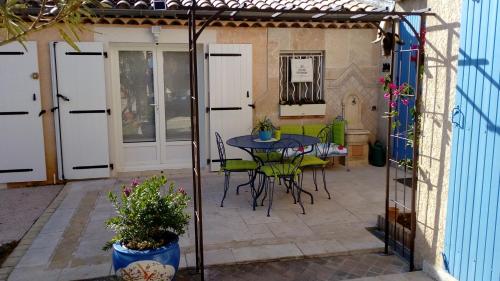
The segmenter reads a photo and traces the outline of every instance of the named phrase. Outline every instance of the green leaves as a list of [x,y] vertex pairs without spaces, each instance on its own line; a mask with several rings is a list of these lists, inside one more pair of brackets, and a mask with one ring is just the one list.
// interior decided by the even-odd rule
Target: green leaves
[[115,237],[104,246],[103,249],[109,249],[113,242],[119,241],[126,247],[139,250],[150,249],[160,247],[168,243],[178,235],[184,234],[186,227],[189,222],[190,216],[185,212],[190,198],[183,189],[176,189],[174,183],[170,183],[167,190],[161,190],[168,183],[164,176],[158,177],[154,176],[140,183],[134,182],[129,186],[122,186],[121,191],[120,200],[118,200],[118,195],[114,193],[109,193],[108,198],[115,208],[117,215],[107,220],[105,226],[116,233]]
[[5,0],[4,2],[0,1],[0,25],[1,35],[0,46],[12,42],[16,41],[20,43],[24,46],[24,42],[29,34],[52,27],[57,28],[61,37],[76,50],[79,50],[75,42],[80,40],[79,34],[84,30],[88,30],[82,25],[82,18],[86,17],[89,18],[93,16],[93,10],[89,7],[101,7],[100,3],[96,0],[54,0],[49,2],[48,0],[41,0],[39,8],[35,9],[26,4],[21,0]]

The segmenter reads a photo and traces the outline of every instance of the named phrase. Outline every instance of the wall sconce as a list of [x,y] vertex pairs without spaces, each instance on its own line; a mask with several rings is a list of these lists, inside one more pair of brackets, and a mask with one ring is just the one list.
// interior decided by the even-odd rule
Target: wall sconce
[[159,36],[161,31],[161,27],[159,26],[153,26],[152,25],[151,30],[153,37],[154,43],[157,44],[159,43]]

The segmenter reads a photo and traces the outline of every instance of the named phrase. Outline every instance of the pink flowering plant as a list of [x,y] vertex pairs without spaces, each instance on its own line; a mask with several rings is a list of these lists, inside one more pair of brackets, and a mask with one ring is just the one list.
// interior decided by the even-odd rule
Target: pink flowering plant
[[110,249],[114,243],[119,242],[124,247],[135,250],[142,250],[153,249],[161,247],[177,240],[180,235],[184,234],[190,219],[190,215],[185,212],[187,206],[190,198],[183,188],[177,188],[173,182],[170,182],[167,189],[162,191],[162,187],[167,186],[167,180],[165,176],[154,176],[141,182],[137,179],[132,180],[131,184],[122,186],[120,194],[109,192],[108,197],[116,211],[116,216],[108,219],[105,223],[106,227],[115,232],[115,236],[103,247],[104,251]]
[[[404,83],[400,85],[393,83],[390,76],[388,75],[379,78],[379,83],[382,84],[382,88],[384,92],[384,99],[388,102],[388,106],[392,109],[386,113],[385,117],[394,117],[399,115],[398,109],[398,102],[404,106],[409,106],[410,102],[410,98],[414,97],[414,90],[412,86],[407,83]],[[393,123],[393,129],[399,126],[399,121],[395,120]],[[414,108],[410,108],[410,113],[413,118],[414,112]],[[390,97],[392,93],[392,98]]]

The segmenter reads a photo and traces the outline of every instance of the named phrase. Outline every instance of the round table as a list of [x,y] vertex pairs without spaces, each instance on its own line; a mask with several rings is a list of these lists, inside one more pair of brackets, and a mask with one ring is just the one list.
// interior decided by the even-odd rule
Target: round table
[[319,143],[320,139],[316,137],[307,136],[303,135],[289,134],[282,134],[280,141],[256,141],[258,138],[258,136],[252,135],[248,135],[240,136],[228,139],[226,143],[231,146],[240,148],[252,154],[250,150],[260,150],[277,149],[282,148],[289,147],[291,142],[295,143],[299,143],[303,146],[310,146]]
[[[258,141],[258,136],[252,135],[247,135],[230,138],[226,142],[228,145],[242,149],[249,153],[255,161],[260,162],[260,164],[264,164],[264,162],[253,154],[254,150],[266,150],[273,149],[288,148],[298,143],[304,147],[310,146],[310,150],[303,152],[308,153],[312,151],[314,145],[320,142],[320,138],[294,134],[282,134],[280,140],[268,141]],[[255,172],[248,183],[242,185],[250,185],[252,190],[253,204],[253,210],[255,210],[257,199],[260,195],[264,187],[259,185],[258,189],[255,189],[255,184],[256,174]],[[311,197],[311,202],[313,202],[313,195],[299,187],[300,189]]]

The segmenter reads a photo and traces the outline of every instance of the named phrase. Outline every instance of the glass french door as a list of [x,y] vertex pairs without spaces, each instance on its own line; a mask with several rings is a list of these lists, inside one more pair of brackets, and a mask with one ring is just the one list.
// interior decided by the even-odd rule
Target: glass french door
[[118,155],[121,168],[126,171],[157,169],[186,168],[190,166],[191,161],[189,140],[191,136],[190,116],[189,81],[189,61],[187,45],[179,44],[171,45],[149,46],[121,46],[116,48],[115,56],[117,61],[118,84],[121,115],[119,129],[120,149]]

